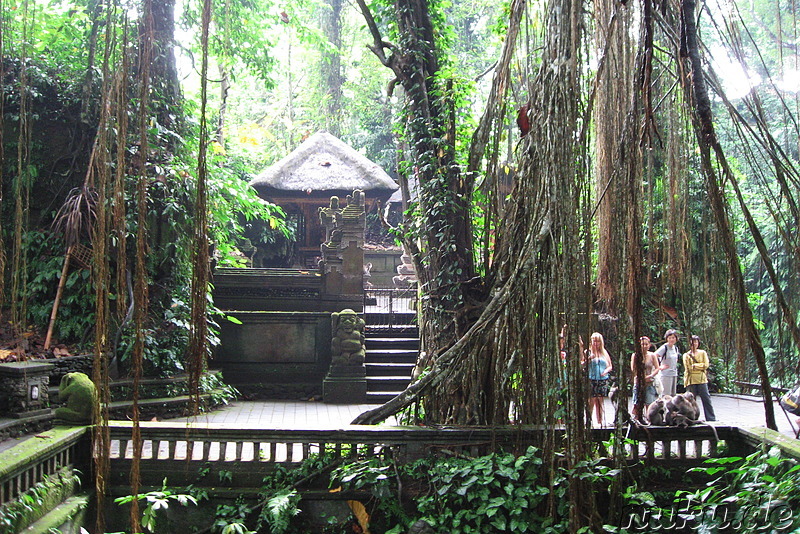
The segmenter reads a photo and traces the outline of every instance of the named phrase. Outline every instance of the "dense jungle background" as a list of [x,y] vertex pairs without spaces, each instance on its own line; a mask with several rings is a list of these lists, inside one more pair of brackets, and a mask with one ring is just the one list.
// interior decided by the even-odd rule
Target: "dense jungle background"
[[[105,382],[112,364],[135,376],[166,376],[185,371],[198,378],[213,351],[217,320],[208,291],[214,265],[242,266],[247,242],[285,256],[294,232],[279,208],[257,198],[246,182],[313,132],[326,128],[384,167],[406,192],[405,218],[388,232],[412,255],[420,281],[420,327],[432,368],[395,400],[358,420],[373,423],[408,407],[427,422],[468,424],[565,423],[571,439],[565,465],[572,469],[587,457],[586,384],[577,358],[558,361],[560,332],[568,354],[579,355],[598,320],[607,334],[620,385],[629,383],[628,363],[634,340],[645,334],[658,341],[667,327],[702,337],[712,359],[715,388],[729,391],[735,380],[758,383],[769,399],[771,384],[790,386],[800,375],[798,188],[800,58],[796,0],[511,1],[337,0],[186,2],[1,0],[0,5],[0,173],[0,358],[8,360],[94,353],[96,383]],[[569,503],[594,502],[588,485],[569,488]],[[592,521],[575,506],[569,511],[573,530]],[[772,407],[765,404],[765,424],[775,427]],[[55,301],[60,305],[51,335],[47,333]]]
[[[146,372],[165,375],[185,369],[191,327],[193,255],[200,197],[207,215],[208,253],[216,265],[241,265],[243,239],[284,250],[293,236],[279,209],[256,198],[245,182],[317,129],[328,129],[379,163],[404,185],[419,183],[396,238],[415,254],[428,300],[428,348],[441,354],[469,329],[523,253],[523,234],[504,232],[528,191],[522,177],[527,158],[555,158],[545,139],[523,136],[530,127],[549,135],[548,119],[536,119],[534,83],[549,83],[541,74],[554,22],[543,3],[458,2],[409,4],[320,1],[160,5],[5,1],[2,5],[2,265],[3,358],[39,357],[94,350],[100,324],[105,342],[125,366],[136,337],[132,303],[137,275],[148,292],[142,338]],[[693,95],[682,95],[680,58],[688,57],[677,3],[646,1],[632,5],[610,2],[581,13],[574,104],[579,144],[565,147],[580,186],[572,199],[550,199],[582,242],[568,261],[580,266],[579,290],[567,306],[554,300],[546,306],[607,314],[625,323],[616,352],[627,352],[626,332],[636,329],[657,340],[667,327],[701,335],[712,350],[716,388],[729,389],[733,380],[758,381],[759,357],[738,321],[750,312],[770,378],[785,386],[797,378],[797,159],[798,60],[795,2],[713,2],[696,9],[702,60],[719,151],[708,163],[693,137]],[[49,352],[41,348],[63,269],[67,273]],[[707,172],[720,175],[721,213],[709,199]],[[96,316],[98,289],[107,310]],[[635,158],[637,170],[619,171]],[[136,246],[147,251],[137,266]],[[741,289],[731,270],[741,271]],[[730,228],[719,228],[723,212]],[[201,32],[204,8],[208,33]],[[636,315],[626,311],[636,299]]]

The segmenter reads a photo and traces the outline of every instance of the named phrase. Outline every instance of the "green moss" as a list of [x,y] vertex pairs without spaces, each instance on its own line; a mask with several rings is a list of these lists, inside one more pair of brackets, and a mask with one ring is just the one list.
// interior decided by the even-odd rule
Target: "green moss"
[[26,465],[34,463],[53,455],[56,450],[62,449],[80,440],[87,431],[87,426],[58,426],[28,439],[7,450],[0,453],[0,480],[17,471]]
[[43,517],[73,495],[79,485],[79,477],[69,468],[64,468],[52,476],[47,477],[41,482],[35,485],[15,500],[0,508],[0,534],[20,532],[19,531]]

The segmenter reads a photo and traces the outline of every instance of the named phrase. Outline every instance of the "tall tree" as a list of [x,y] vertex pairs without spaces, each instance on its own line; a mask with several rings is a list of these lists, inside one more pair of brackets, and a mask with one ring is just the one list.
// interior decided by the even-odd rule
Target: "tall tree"
[[[697,3],[693,0],[681,0],[681,18],[682,53],[686,63],[683,78],[684,90],[694,106],[692,115],[696,137],[700,150],[703,174],[706,180],[708,196],[729,268],[730,282],[737,322],[740,326],[742,346],[749,346],[755,357],[761,379],[764,402],[766,423],[769,428],[776,429],[772,391],[767,368],[765,354],[747,297],[746,290],[728,214],[729,206],[720,182],[717,168],[725,178],[733,178],[724,153],[716,135],[701,57],[696,24]],[[712,158],[712,153],[716,159],[716,165]]]
[[365,0],[357,0],[373,39],[371,50],[395,76],[390,86],[399,85],[404,92],[406,114],[404,126],[409,153],[406,158],[414,163],[406,167],[401,179],[407,183],[413,176],[419,183],[419,219],[416,233],[405,233],[404,244],[414,257],[422,293],[422,334],[426,350],[434,359],[454,343],[474,321],[475,303],[484,300],[480,290],[472,283],[475,273],[473,256],[470,210],[473,179],[461,173],[456,151],[456,103],[454,82],[443,75],[446,57],[436,36],[443,21],[443,15],[438,2],[421,0],[387,2],[383,15],[389,19],[397,34],[397,42],[392,43],[382,34]]
[[336,137],[341,136],[342,107],[342,88],[344,80],[342,75],[341,58],[342,36],[342,14],[343,0],[327,0],[327,8],[323,17],[323,29],[331,47],[325,49],[322,54],[322,66],[321,70],[324,78],[325,93],[325,125],[327,130]]
[[162,137],[162,144],[173,152],[178,144],[178,135],[182,126],[179,122],[180,117],[181,93],[174,52],[175,44],[175,0],[165,0],[153,3],[152,8],[152,15],[153,53],[150,71],[153,82],[153,111],[160,127],[168,133]]

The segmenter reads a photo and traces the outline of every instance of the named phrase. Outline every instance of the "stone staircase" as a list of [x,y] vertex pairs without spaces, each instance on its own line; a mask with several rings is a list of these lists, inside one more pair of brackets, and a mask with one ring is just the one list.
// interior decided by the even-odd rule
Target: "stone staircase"
[[371,404],[381,404],[389,400],[407,387],[411,378],[411,374],[419,353],[419,336],[415,313],[367,313],[366,318],[365,336],[366,354],[365,360],[367,387],[367,402]]

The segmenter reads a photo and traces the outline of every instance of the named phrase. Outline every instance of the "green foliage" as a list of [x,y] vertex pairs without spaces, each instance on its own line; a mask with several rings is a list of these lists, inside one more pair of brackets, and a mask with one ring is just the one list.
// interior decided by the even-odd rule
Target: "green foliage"
[[[324,469],[334,460],[333,456],[324,454],[312,455],[298,467],[294,469],[289,469],[279,466],[263,479],[263,484],[259,496],[261,509],[257,522],[256,529],[269,524],[271,528],[288,529],[289,522],[298,512],[297,505],[300,498],[296,491],[295,484]],[[278,532],[286,532],[286,530],[279,530]]]
[[292,518],[298,514],[300,510],[297,506],[300,500],[300,496],[296,490],[292,489],[284,489],[279,491],[269,498],[263,511],[261,516],[271,528],[271,532],[275,534],[282,534],[289,532]]
[[[559,468],[552,478],[548,478],[538,449],[530,446],[524,454],[497,453],[475,458],[449,457],[427,458],[408,465],[395,465],[383,458],[374,458],[347,463],[331,472],[332,485],[339,484],[348,489],[369,489],[378,500],[383,517],[376,530],[385,528],[387,532],[403,532],[420,517],[438,532],[451,532],[485,534],[496,532],[565,532],[567,528],[567,493],[571,480],[588,478],[603,489],[618,472],[593,462],[582,462],[570,470]],[[407,498],[401,498],[407,505],[402,507],[396,489],[409,486],[426,488],[424,493],[413,497],[413,505],[409,506]],[[556,512],[554,517],[547,514],[551,504]],[[393,477],[400,477],[400,484]]]
[[234,522],[226,525],[221,529],[221,534],[256,534],[255,532],[248,529],[243,523],[239,522]]
[[252,512],[252,508],[244,502],[244,498],[240,496],[233,505],[218,505],[215,512],[215,518],[214,527],[215,531],[224,534],[248,534],[255,531],[251,531],[244,525],[248,515]]
[[656,499],[651,493],[638,491],[634,484],[624,493],[621,523],[616,526],[606,525],[606,531],[624,533],[648,530],[696,531],[712,534],[727,532],[794,532],[800,525],[800,515],[797,511],[800,497],[796,489],[800,479],[800,465],[793,459],[782,458],[778,448],[758,451],[745,458],[737,457],[724,457],[707,459],[704,467],[691,469],[686,475],[694,482],[699,475],[710,481],[698,489],[679,490],[662,499]]
[[418,508],[424,519],[440,531],[485,533],[494,532],[542,532],[533,525],[545,526],[545,522],[539,511],[539,505],[544,501],[550,490],[539,482],[541,460],[532,447],[526,454],[517,458],[509,454],[495,454],[471,460],[454,459],[429,465],[422,472],[428,470],[432,493],[419,501]]
[[229,401],[233,400],[240,396],[240,392],[234,387],[224,382],[221,375],[217,373],[204,373],[200,378],[199,389],[201,393],[211,393],[211,400],[214,405],[221,404],[227,405]]
[[16,499],[0,507],[0,533],[11,533],[20,532],[24,528],[41,517],[48,511],[73,494],[76,488],[80,487],[81,482],[79,473],[66,469],[62,469],[51,476],[46,476],[41,482],[37,483]]
[[[184,371],[185,367],[184,362],[186,346],[188,345],[190,308],[188,304],[177,297],[173,297],[171,306],[163,310],[161,320],[157,325],[146,327],[143,331],[144,348],[143,353],[143,368],[145,376],[162,377],[169,377]],[[118,350],[120,360],[123,364],[128,365],[132,356],[135,342],[135,333],[131,322],[126,328]]]
[[146,505],[142,513],[142,519],[141,523],[143,527],[151,532],[155,532],[157,521],[157,513],[160,509],[166,511],[169,507],[171,500],[185,506],[191,503],[197,505],[197,500],[192,495],[180,493],[174,493],[172,489],[167,488],[167,478],[163,480],[161,490],[155,490],[142,494],[125,496],[114,499],[114,502],[119,505],[128,504],[136,500],[145,501]]
[[[29,275],[26,289],[29,306],[29,320],[41,330],[45,330],[48,324],[62,271],[66,249],[63,240],[56,236],[42,231],[29,231],[23,237],[23,242],[28,252],[28,267]],[[90,270],[81,268],[73,263],[68,274],[58,311],[57,321],[54,326],[54,338],[60,342],[67,343],[86,342],[94,326],[94,308],[95,294]]]
[[[88,49],[86,39],[90,32],[91,23],[88,7],[85,3],[66,0],[55,0],[48,3],[45,10],[32,1],[29,9],[36,9],[35,14],[29,13],[28,19],[23,21],[24,12],[20,0],[3,3],[4,12],[0,14],[4,21],[4,52],[9,57],[17,57],[22,54],[21,46],[23,42],[21,38],[23,24],[27,25],[28,42],[26,48],[26,56],[46,59],[49,66],[53,67],[52,73],[59,82],[79,86],[83,81],[83,77],[88,61]],[[36,80],[38,67],[32,65],[33,69],[29,73]]]
[[696,468],[696,471],[711,476],[720,475],[703,488],[693,492],[679,492],[676,496],[690,503],[689,510],[705,528],[707,532],[722,531],[729,525],[740,525],[742,529],[749,531],[754,529],[761,530],[768,526],[780,532],[793,531],[800,527],[800,494],[796,491],[800,480],[800,465],[793,459],[783,458],[777,446],[767,450],[760,450],[743,459],[734,457],[707,460],[708,467]]
[[209,230],[215,247],[214,252],[220,266],[244,266],[245,259],[240,249],[245,239],[245,234],[255,220],[267,225],[257,236],[249,233],[255,246],[261,246],[275,241],[279,235],[288,238],[292,235],[284,222],[284,213],[281,208],[260,198],[246,182],[248,175],[246,170],[237,164],[236,160],[225,159],[223,151],[218,150],[211,159],[208,187]]
[[[279,22],[275,12],[264,5],[271,2],[253,2],[234,1],[215,4],[212,16],[217,29],[209,42],[209,50],[227,70],[238,64],[257,74],[261,79],[271,85],[272,68],[276,62],[271,53],[276,41],[274,30]],[[183,16],[182,25],[186,28],[199,28],[203,2],[189,2],[186,6]],[[264,31],[266,27],[271,31]]]

